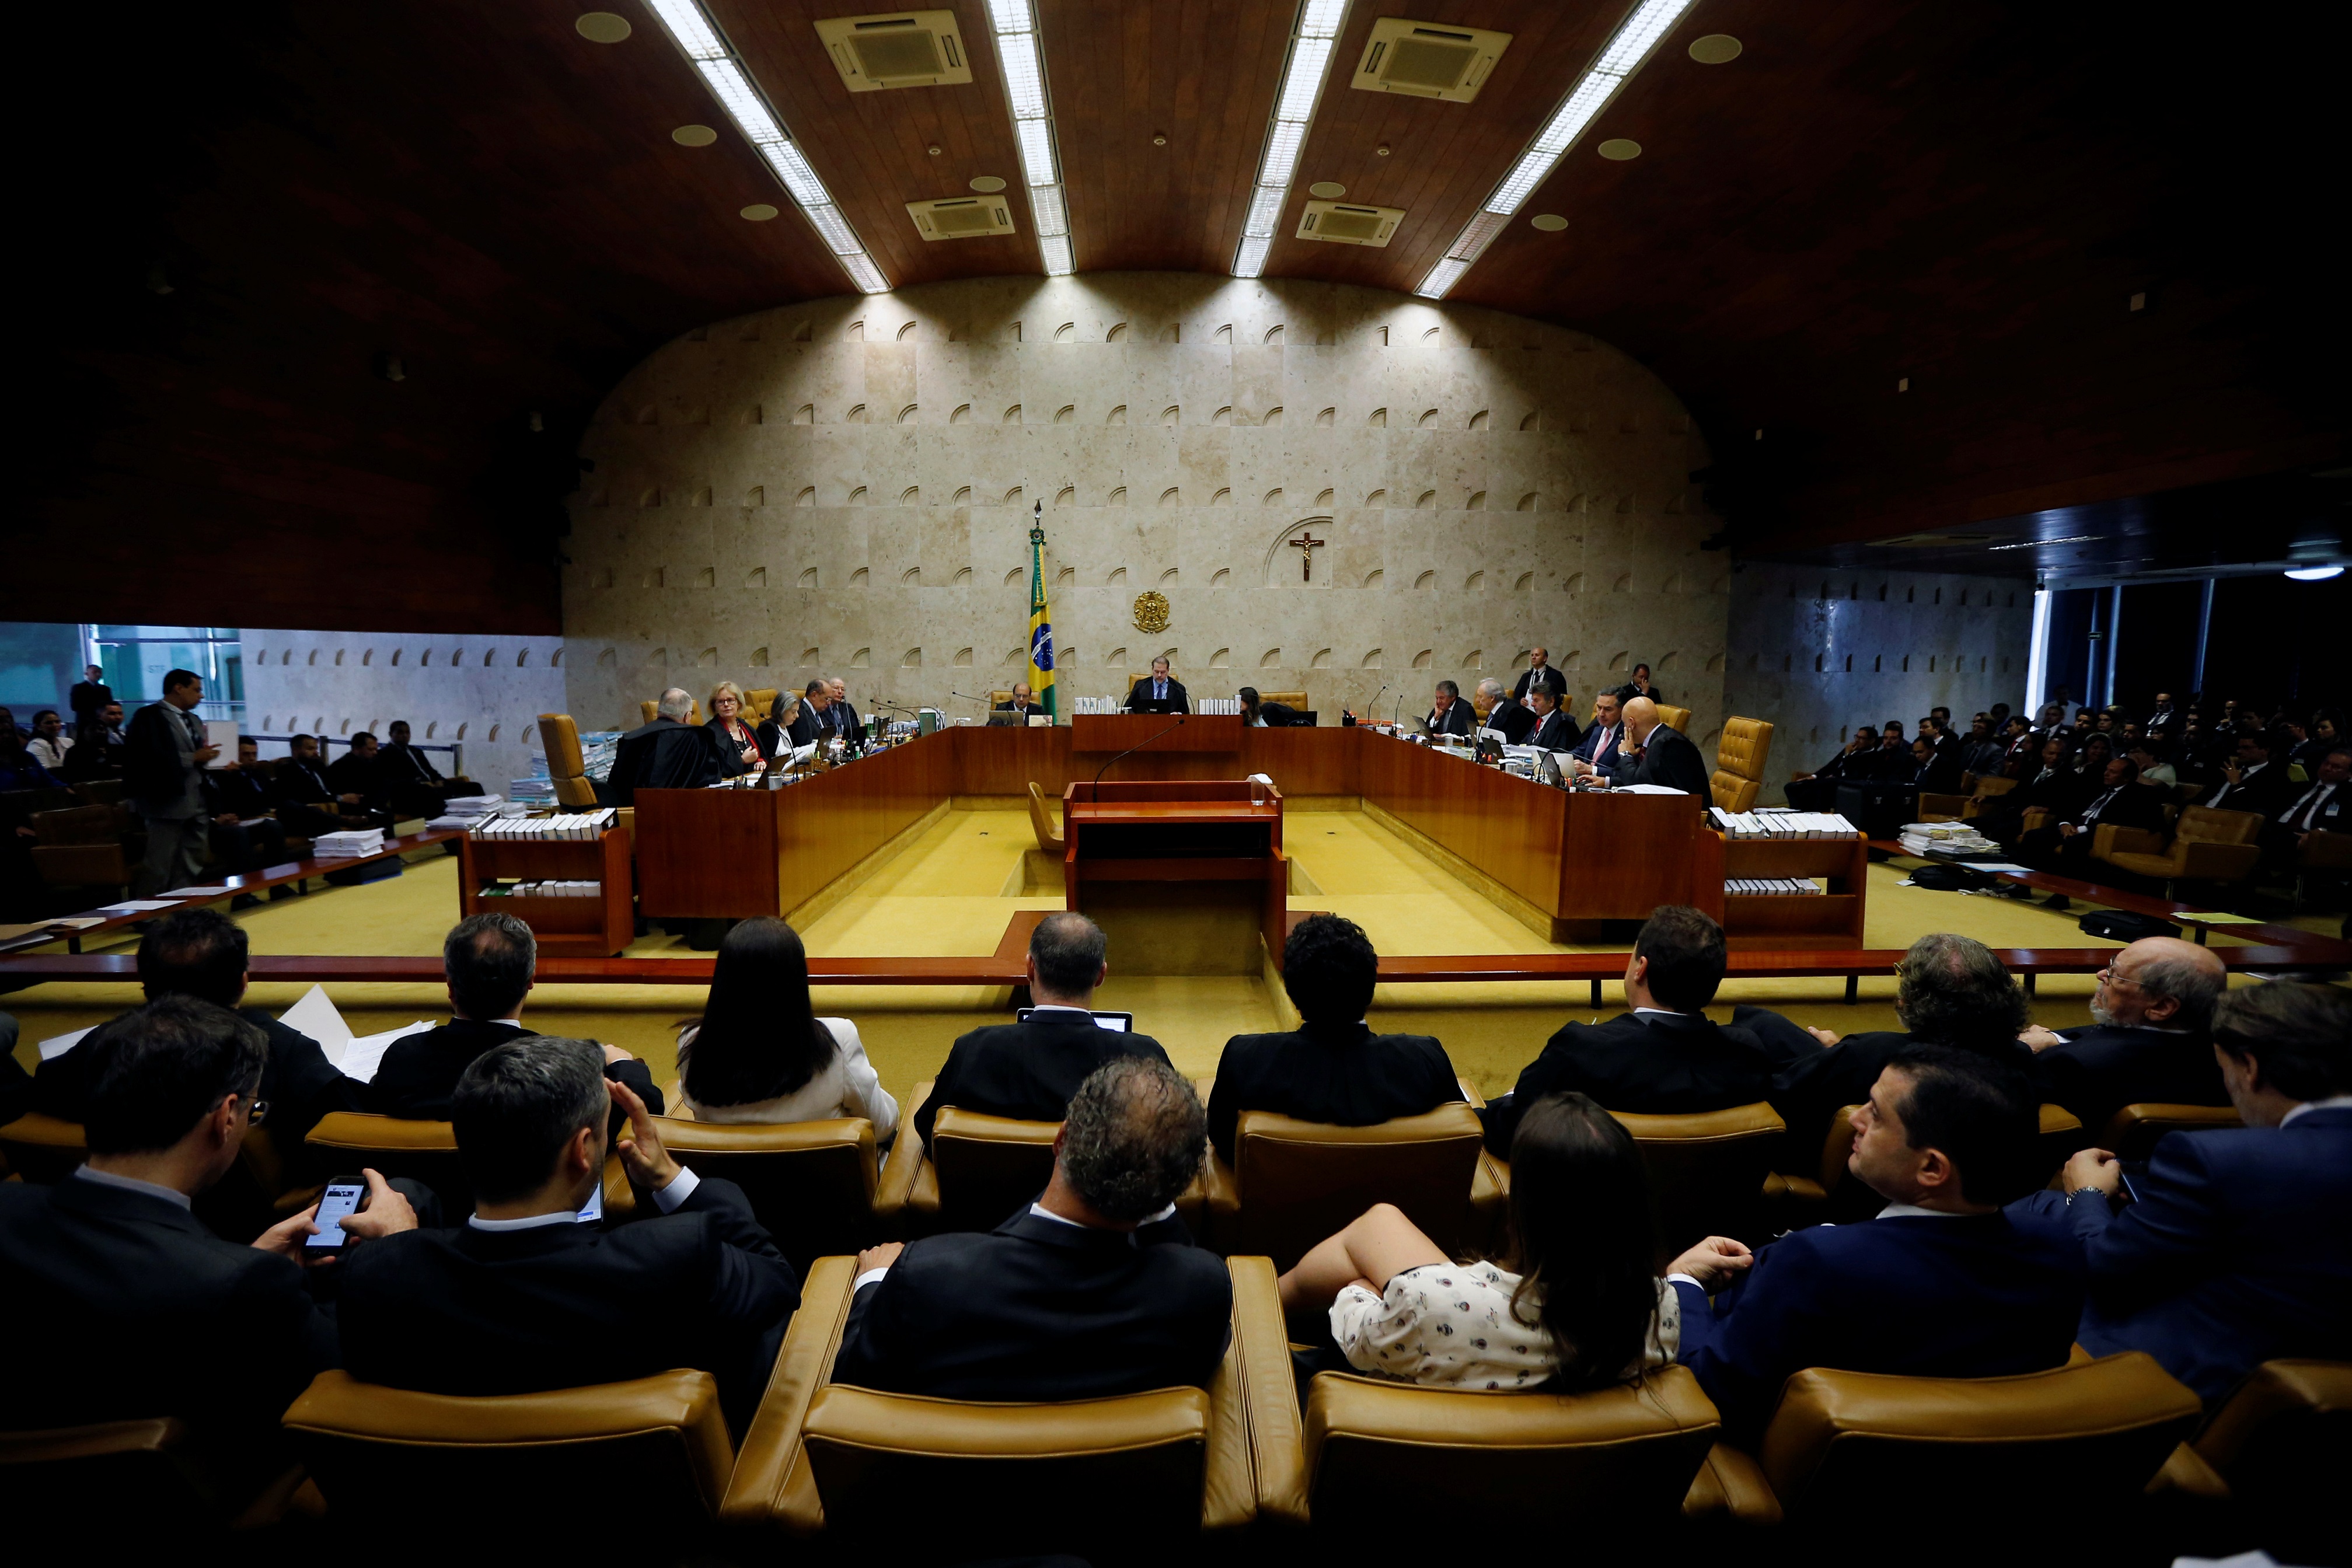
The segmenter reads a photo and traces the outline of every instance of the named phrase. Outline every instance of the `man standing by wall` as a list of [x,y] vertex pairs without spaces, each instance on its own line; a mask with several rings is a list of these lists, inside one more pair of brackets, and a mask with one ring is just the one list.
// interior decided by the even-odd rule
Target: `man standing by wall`
[[171,888],[195,883],[202,874],[208,823],[201,786],[201,770],[218,755],[218,748],[207,743],[205,727],[192,712],[203,698],[202,677],[185,669],[173,669],[164,676],[163,700],[141,708],[133,717],[127,738],[125,773],[131,797],[148,825],[147,853],[134,883],[134,896],[144,898]]

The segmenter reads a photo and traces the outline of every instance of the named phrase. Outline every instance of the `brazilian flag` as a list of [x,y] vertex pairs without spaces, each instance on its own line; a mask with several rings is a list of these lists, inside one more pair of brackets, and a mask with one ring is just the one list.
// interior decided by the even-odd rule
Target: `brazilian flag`
[[1058,716],[1055,680],[1055,655],[1043,558],[1045,536],[1042,527],[1042,500],[1035,503],[1030,537],[1033,554],[1033,589],[1029,632],[1029,664],[1028,680],[1034,697],[1051,719]]

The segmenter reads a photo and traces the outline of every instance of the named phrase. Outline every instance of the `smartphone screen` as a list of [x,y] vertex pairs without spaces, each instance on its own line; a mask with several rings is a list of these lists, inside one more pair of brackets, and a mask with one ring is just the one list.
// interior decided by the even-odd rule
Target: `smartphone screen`
[[[1097,1027],[1122,1032],[1132,1032],[1133,1016],[1132,1012],[1096,1010],[1091,1015]],[[1035,1009],[1016,1009],[1016,1021],[1026,1022]]]
[[359,1209],[366,1191],[363,1181],[338,1179],[327,1185],[314,1218],[318,1231],[307,1239],[306,1246],[323,1250],[345,1246],[349,1239],[339,1222]]

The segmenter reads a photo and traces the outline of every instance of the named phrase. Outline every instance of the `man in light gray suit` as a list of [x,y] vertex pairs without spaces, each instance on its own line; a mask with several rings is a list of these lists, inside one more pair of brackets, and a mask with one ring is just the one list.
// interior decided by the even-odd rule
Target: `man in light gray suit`
[[176,668],[164,676],[163,701],[142,707],[134,716],[126,738],[125,779],[136,808],[147,822],[148,851],[133,883],[134,896],[141,898],[200,881],[209,825],[201,787],[201,769],[219,754],[219,747],[208,744],[205,726],[192,712],[204,698],[201,675]]

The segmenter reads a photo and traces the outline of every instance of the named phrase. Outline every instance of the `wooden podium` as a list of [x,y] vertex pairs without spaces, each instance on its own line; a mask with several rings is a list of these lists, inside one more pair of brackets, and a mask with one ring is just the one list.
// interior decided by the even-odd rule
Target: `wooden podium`
[[1257,975],[1263,972],[1263,949],[1278,958],[1286,936],[1287,868],[1283,851],[1283,797],[1272,787],[1251,780],[1160,779],[1071,782],[1064,791],[1066,907],[1089,915],[1111,936],[1113,967],[1124,973]]

